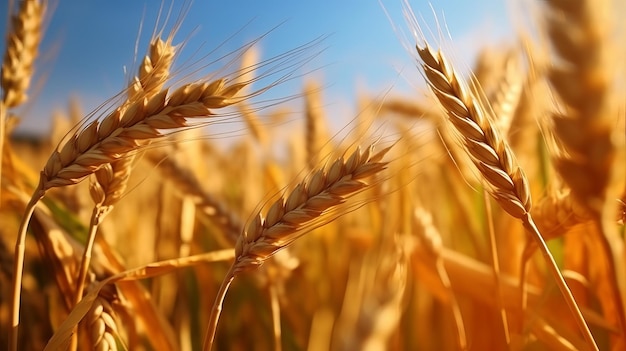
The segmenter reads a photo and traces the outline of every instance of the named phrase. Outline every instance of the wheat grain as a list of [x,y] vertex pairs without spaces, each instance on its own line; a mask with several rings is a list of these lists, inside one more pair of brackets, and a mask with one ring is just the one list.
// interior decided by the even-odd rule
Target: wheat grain
[[92,350],[113,351],[118,350],[118,341],[121,341],[116,314],[111,303],[115,296],[110,296],[104,297],[102,292],[95,300],[92,306],[87,313],[85,320],[88,326],[91,346]]
[[492,109],[495,120],[494,122],[501,135],[507,136],[509,132],[514,115],[520,101],[523,88],[524,76],[521,70],[518,56],[516,51],[509,51],[503,66],[503,74],[495,89],[489,96],[488,101]]
[[[76,293],[74,301],[78,303],[82,297],[86,278],[91,259],[91,254],[99,226],[106,216],[121,198],[125,191],[133,166],[135,155],[129,155],[122,158],[117,159],[110,163],[105,164],[94,172],[95,178],[90,187],[90,194],[95,203],[90,224],[90,229],[79,271]],[[151,98],[161,90],[167,79],[176,53],[176,47],[171,45],[171,35],[167,42],[158,37],[151,41],[149,53],[144,59],[140,67],[138,74],[128,88],[128,98],[124,105],[130,105],[134,101]]]
[[[0,72],[0,86],[2,90],[2,98],[0,102],[0,183],[2,183],[2,170],[6,152],[4,148],[7,138],[16,122],[16,118],[11,118],[8,123],[7,110],[18,106],[27,100],[27,92],[33,73],[33,65],[38,53],[38,49],[42,34],[42,23],[47,3],[36,0],[22,0],[17,14],[11,16],[11,24],[6,41],[6,47]],[[0,199],[2,188],[0,186]]]

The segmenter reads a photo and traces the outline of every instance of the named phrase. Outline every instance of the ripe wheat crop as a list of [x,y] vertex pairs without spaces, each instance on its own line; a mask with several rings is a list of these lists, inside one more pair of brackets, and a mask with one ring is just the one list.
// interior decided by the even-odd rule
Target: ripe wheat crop
[[[323,83],[304,73],[322,50],[323,37],[294,44],[292,50],[264,59],[258,50],[280,26],[220,58],[199,54],[200,60],[178,60],[189,49],[179,22],[169,32],[161,22],[129,67],[136,67],[119,93],[85,116],[76,100],[65,117],[56,116],[51,134],[28,141],[15,129],[36,99],[34,73],[43,70],[40,45],[54,8],[46,0],[21,0],[10,6],[0,85],[0,344],[11,350],[507,350],[626,350],[624,222],[626,210],[625,130],[623,87],[626,48],[620,40],[615,1],[531,1],[538,10],[528,14],[529,32],[499,48],[481,47],[474,61],[461,61],[448,42],[430,37],[405,3],[406,24],[392,23],[414,35],[398,40],[414,63],[417,90],[409,95],[394,92],[361,97],[354,116],[337,116],[327,110]],[[265,97],[285,82],[301,82],[301,90],[282,98]],[[338,132],[331,122],[340,119],[350,121]],[[236,125],[230,134],[217,129]],[[176,21],[184,21],[186,7]]]

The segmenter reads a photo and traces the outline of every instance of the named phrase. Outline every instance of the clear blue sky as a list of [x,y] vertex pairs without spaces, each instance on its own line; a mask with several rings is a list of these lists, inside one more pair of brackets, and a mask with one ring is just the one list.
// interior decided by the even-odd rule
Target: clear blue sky
[[[206,53],[238,31],[242,31],[227,42],[221,53],[235,49],[278,25],[284,23],[261,42],[261,59],[292,49],[318,37],[328,35],[319,48],[325,50],[306,68],[311,69],[321,68],[311,75],[325,86],[324,101],[331,111],[335,108],[355,107],[355,98],[358,91],[379,94],[391,87],[405,95],[412,92],[407,80],[419,77],[411,56],[406,52],[378,0],[235,0],[231,1],[195,0],[175,41],[179,42],[188,39],[187,51]],[[144,22],[139,49],[140,57],[145,54],[147,41],[154,27],[154,20],[161,4],[161,0],[52,0],[54,11],[49,14],[48,25],[37,66],[36,82],[43,84],[28,106],[21,130],[47,132],[54,109],[66,109],[70,96],[77,96],[87,112],[125,87],[124,67],[133,67],[134,49],[142,17]],[[454,43],[456,53],[469,48],[468,41],[492,43],[512,32],[505,0],[460,1],[456,0],[432,0],[432,6],[441,20],[443,13]],[[408,29],[402,17],[402,0],[381,0],[397,26]],[[434,28],[434,16],[429,1],[413,0],[411,5],[415,13],[424,17],[426,25]],[[0,0],[0,28],[6,28],[5,9],[9,0]],[[278,90],[277,94],[289,95],[302,87],[302,81],[296,81],[285,92]],[[462,52],[462,60],[469,65],[475,52]]]

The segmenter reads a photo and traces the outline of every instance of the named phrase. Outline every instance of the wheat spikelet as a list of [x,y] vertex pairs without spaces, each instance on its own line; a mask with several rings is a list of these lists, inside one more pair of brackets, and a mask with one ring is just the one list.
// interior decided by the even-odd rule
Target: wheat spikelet
[[461,81],[440,51],[435,54],[427,44],[423,48],[416,47],[422,62],[422,66],[429,85],[448,114],[449,120],[455,127],[474,163],[489,185],[489,191],[503,209],[516,218],[521,218],[530,211],[531,203],[528,183],[523,172],[516,163],[509,147],[499,134],[487,117],[484,110]]
[[118,350],[117,345],[119,340],[121,340],[118,325],[116,314],[109,300],[113,297],[103,297],[101,293],[95,300],[92,306],[87,313],[85,321],[89,329],[90,342],[91,349],[95,350],[110,351],[114,351]]
[[26,94],[33,72],[33,65],[38,52],[38,48],[42,34],[42,23],[45,10],[45,2],[41,2],[37,0],[22,0],[20,4],[19,12],[11,18],[11,31],[7,38],[7,46],[2,65],[2,70],[0,82],[3,92],[3,101],[6,108],[12,108],[18,106],[28,99]]
[[524,76],[521,71],[519,60],[516,51],[510,50],[507,54],[503,67],[504,72],[494,91],[490,95],[488,99],[490,105],[496,118],[495,123],[501,135],[507,136],[509,132],[516,109],[520,100],[524,81]]
[[260,213],[254,216],[237,242],[236,247],[236,261],[234,265],[235,272],[260,265],[268,258],[282,248],[288,245],[302,235],[301,231],[329,210],[345,202],[347,198],[367,188],[366,178],[382,171],[386,167],[386,162],[380,162],[389,148],[383,149],[374,155],[372,146],[363,151],[359,148],[346,159],[342,157],[338,159],[326,169],[321,169],[316,172],[308,179],[298,184],[292,191],[286,199],[281,197],[271,205],[265,217]]
[[169,77],[171,67],[175,57],[177,47],[172,44],[170,36],[166,41],[158,37],[154,38],[150,44],[149,54],[145,56],[139,68],[138,74],[129,85],[127,93],[129,101],[142,96],[150,96],[155,94],[162,90],[164,85]]
[[135,156],[133,155],[121,159],[109,164],[105,164],[94,173],[96,179],[90,185],[90,194],[99,212],[97,224],[100,224],[104,217],[123,196],[127,186],[128,180],[130,177]]
[[410,118],[421,118],[430,121],[436,125],[441,119],[438,109],[434,109],[427,104],[406,99],[389,97],[381,101],[372,102],[377,106],[380,106],[379,114],[391,113]]

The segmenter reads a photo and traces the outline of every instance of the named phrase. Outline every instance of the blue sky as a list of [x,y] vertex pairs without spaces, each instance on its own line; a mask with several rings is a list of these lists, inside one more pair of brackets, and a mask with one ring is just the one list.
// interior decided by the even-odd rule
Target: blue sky
[[[174,42],[185,41],[188,53],[198,52],[200,57],[226,40],[219,53],[234,50],[280,24],[260,44],[261,60],[287,51],[321,36],[328,36],[319,46],[321,53],[301,71],[310,72],[310,76],[324,85],[324,102],[328,110],[341,110],[343,114],[356,106],[355,99],[358,92],[378,95],[392,87],[393,91],[406,95],[415,93],[411,81],[420,79],[410,54],[406,52],[378,0],[236,0],[230,1],[194,0]],[[134,49],[142,18],[144,22],[140,37],[139,56],[144,55],[161,4],[161,0],[111,0],[107,1],[53,0],[39,59],[35,81],[40,87],[30,95],[34,97],[25,110],[21,130],[44,133],[48,131],[53,110],[66,110],[70,96],[77,97],[87,112],[125,88],[125,69],[134,67]],[[469,66],[474,55],[471,43],[496,43],[511,32],[505,0],[456,1],[450,0],[415,1],[411,5],[415,13],[424,17],[426,27],[436,28],[432,8],[440,21],[444,17],[454,42],[455,53]],[[407,30],[402,15],[402,0],[381,0],[397,27]],[[278,88],[274,94],[285,96],[298,93],[303,84],[301,79]],[[0,15],[0,28],[6,28],[6,18]],[[182,1],[177,1],[173,11],[176,17]],[[0,0],[0,8],[7,9],[7,0]]]

